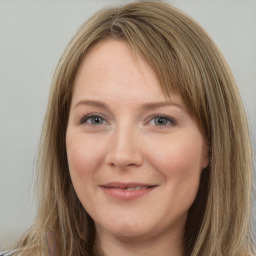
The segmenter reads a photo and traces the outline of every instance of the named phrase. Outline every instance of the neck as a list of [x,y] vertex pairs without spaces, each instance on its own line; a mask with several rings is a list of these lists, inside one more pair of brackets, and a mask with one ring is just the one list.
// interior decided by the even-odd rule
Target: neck
[[171,256],[169,255],[176,256],[183,256],[183,234],[177,233],[172,235],[172,236],[164,234],[159,235],[159,234],[155,237],[148,238],[144,237],[129,238],[121,237],[114,236],[108,233],[100,232],[96,239],[96,247],[99,248],[99,252],[95,255],[108,256],[146,256],[144,255],[151,256]]

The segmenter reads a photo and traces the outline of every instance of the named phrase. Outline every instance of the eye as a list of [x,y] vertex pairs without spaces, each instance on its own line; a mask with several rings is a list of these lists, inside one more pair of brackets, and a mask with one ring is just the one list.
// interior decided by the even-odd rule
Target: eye
[[88,115],[86,116],[81,120],[81,124],[83,124],[96,125],[94,126],[100,125],[107,124],[107,121],[105,119],[98,115]]
[[173,126],[177,124],[175,120],[172,118],[167,116],[161,115],[157,115],[159,116],[156,116],[152,119],[151,119],[149,124],[151,125],[163,127],[161,126],[168,126],[173,125]]

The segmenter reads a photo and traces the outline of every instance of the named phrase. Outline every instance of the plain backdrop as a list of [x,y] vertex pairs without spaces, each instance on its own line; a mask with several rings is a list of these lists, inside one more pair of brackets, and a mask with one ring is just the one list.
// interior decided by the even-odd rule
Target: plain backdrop
[[[33,185],[35,166],[34,162],[37,150],[43,118],[46,108],[51,80],[55,67],[65,47],[80,25],[85,21],[96,11],[104,7],[123,4],[131,1],[113,0],[64,0],[60,1],[54,0],[0,0],[0,7],[0,249],[9,247],[31,224],[35,215],[36,205],[33,201]],[[169,2],[187,13],[200,23],[217,43],[230,65],[238,84],[245,107],[247,111],[253,139],[255,159],[256,116],[256,0],[170,0]]]

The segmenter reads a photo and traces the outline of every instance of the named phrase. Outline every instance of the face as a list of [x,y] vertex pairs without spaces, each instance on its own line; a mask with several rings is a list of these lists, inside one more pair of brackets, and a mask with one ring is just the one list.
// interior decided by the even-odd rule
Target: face
[[66,143],[69,169],[74,188],[80,201],[95,223],[98,234],[107,234],[129,239],[143,237],[144,239],[159,234],[167,236],[174,232],[182,233],[186,220],[188,210],[193,202],[197,193],[202,169],[208,165],[207,150],[204,138],[194,119],[187,112],[181,98],[177,95],[167,98],[162,94],[159,81],[153,69],[142,58],[134,59],[126,43],[122,41],[107,40],[99,43],[90,49],[80,67],[75,81],[66,136]]

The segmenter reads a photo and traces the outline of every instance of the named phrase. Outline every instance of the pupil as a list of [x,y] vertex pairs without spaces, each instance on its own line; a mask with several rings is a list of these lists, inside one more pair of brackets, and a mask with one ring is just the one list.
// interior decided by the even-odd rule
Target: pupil
[[99,117],[94,117],[93,120],[94,123],[99,124],[101,120],[100,119]]
[[159,126],[160,125],[166,124],[166,120],[164,118],[160,117],[159,116],[156,120],[156,122]]

